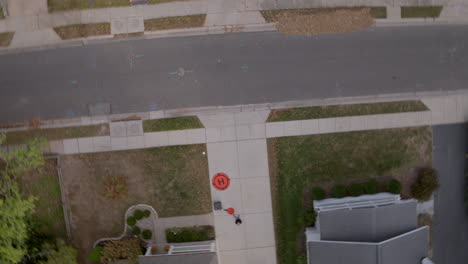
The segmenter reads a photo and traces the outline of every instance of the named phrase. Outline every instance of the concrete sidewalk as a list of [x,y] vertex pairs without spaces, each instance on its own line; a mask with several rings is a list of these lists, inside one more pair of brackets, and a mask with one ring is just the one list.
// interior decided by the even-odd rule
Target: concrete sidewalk
[[[352,0],[319,1],[299,0],[294,1],[288,0],[197,0],[174,2],[151,5],[140,5],[124,7],[89,9],[48,13],[46,0],[35,1],[36,5],[31,5],[25,0],[9,0],[8,4],[10,11],[10,16],[0,21],[0,32],[15,32],[11,45],[0,50],[12,50],[20,48],[65,45],[71,42],[60,40],[52,28],[60,26],[75,24],[101,23],[106,22],[113,24],[132,19],[140,20],[174,16],[181,16],[199,14],[207,14],[206,22],[203,29],[176,30],[176,33],[194,34],[193,32],[207,33],[214,32],[220,33],[227,32],[252,31],[252,25],[256,25],[258,31],[271,30],[272,25],[267,24],[258,11],[263,10],[297,8],[309,8],[355,6],[387,6],[389,17],[385,19],[376,19],[376,26],[410,25],[468,23],[468,2],[461,0],[436,0],[424,2],[416,0],[395,0],[391,1],[383,0],[364,1]],[[428,5],[444,5],[440,18],[434,19],[402,19],[399,15],[399,6],[425,6]],[[129,31],[124,33],[141,32],[143,27],[141,22],[136,31]],[[218,26],[226,27],[223,31],[218,28],[211,28]],[[163,36],[173,32],[162,32]],[[110,34],[104,38],[113,38]],[[82,44],[88,43],[82,40]]]

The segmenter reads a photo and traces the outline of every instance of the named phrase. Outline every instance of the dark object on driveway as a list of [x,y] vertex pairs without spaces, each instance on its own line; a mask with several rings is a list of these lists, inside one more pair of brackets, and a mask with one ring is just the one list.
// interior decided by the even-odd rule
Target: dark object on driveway
[[221,201],[215,201],[214,204],[214,210],[222,210],[222,205]]

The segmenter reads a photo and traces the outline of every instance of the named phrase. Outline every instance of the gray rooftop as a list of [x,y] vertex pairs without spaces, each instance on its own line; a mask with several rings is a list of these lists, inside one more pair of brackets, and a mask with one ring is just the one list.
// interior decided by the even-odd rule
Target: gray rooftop
[[417,228],[416,201],[409,201],[386,206],[346,210],[323,211],[319,212],[319,227],[321,240],[334,241],[376,242],[380,242],[407,232]]
[[139,256],[139,264],[197,264],[217,264],[216,253],[210,253],[199,253],[185,254],[167,255],[145,256]]
[[426,226],[379,243],[352,242],[334,241],[326,241],[320,240],[308,242],[309,264],[400,264],[420,264],[422,259],[426,256],[428,245],[428,227]]

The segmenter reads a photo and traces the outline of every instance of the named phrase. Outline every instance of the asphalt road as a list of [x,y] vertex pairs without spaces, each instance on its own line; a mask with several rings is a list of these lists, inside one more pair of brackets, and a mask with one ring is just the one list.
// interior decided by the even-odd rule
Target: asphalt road
[[46,118],[72,117],[88,114],[87,104],[103,102],[111,103],[113,113],[120,113],[200,106],[228,105],[273,102],[291,100],[417,91],[463,89],[468,88],[468,26],[426,26],[422,27],[375,28],[353,33],[315,36],[287,36],[277,32],[247,33],[128,41],[79,47],[13,54],[0,56],[0,123],[28,120],[34,117]]
[[440,187],[435,196],[435,215],[433,221],[434,228],[433,233],[433,246],[434,262],[437,264],[463,264],[468,262],[468,208],[464,204],[464,195],[467,184],[464,174],[468,169],[468,159],[464,157],[468,152],[468,123],[463,124],[438,126],[433,127],[433,165],[439,172]]

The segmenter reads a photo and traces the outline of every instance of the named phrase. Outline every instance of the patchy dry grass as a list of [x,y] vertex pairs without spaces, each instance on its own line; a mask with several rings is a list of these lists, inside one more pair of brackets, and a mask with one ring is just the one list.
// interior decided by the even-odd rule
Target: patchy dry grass
[[31,195],[37,197],[35,204],[35,211],[33,217],[34,222],[38,224],[41,231],[55,238],[67,239],[61,195],[59,180],[57,170],[57,161],[55,160],[47,160],[44,167],[40,169],[26,173],[19,178],[19,182],[22,193],[28,196]]
[[26,142],[29,140],[37,138],[43,138],[49,140],[57,140],[69,138],[91,137],[96,136],[106,136],[110,133],[108,124],[103,124],[99,125],[80,126],[74,127],[53,128],[41,129],[30,129],[22,131],[6,132],[6,144],[21,144]]
[[49,12],[64,11],[74,10],[79,9],[102,8],[113,7],[126,6],[130,6],[131,4],[129,0],[95,0],[91,1],[87,0],[48,0],[48,8]]
[[4,19],[5,17],[3,13],[3,9],[4,8],[0,7],[0,19]]
[[179,130],[189,129],[204,128],[203,124],[201,122],[197,116],[186,116],[184,117],[166,118],[162,119],[148,120],[143,120],[143,126],[144,132],[156,132],[160,131]]
[[401,9],[401,17],[404,18],[435,18],[439,17],[441,12],[443,8],[443,6],[428,6],[424,7],[418,6],[402,6]]
[[[187,145],[183,146],[164,147],[140,150],[62,156],[62,168],[64,184],[64,191],[71,208],[71,227],[73,242],[78,248],[81,256],[87,257],[94,241],[103,237],[113,237],[121,234],[124,226],[124,214],[129,206],[140,203],[147,204],[154,207],[160,217],[167,217],[205,214],[211,212],[211,200],[207,157],[202,153],[206,151],[206,145]],[[126,178],[128,194],[117,201],[104,198],[103,179],[108,175],[118,175]]]
[[411,100],[410,101],[388,102],[361,104],[339,105],[333,105],[295,108],[285,109],[278,109],[272,110],[268,119],[267,122],[289,121],[294,120],[301,120],[336,117],[356,116],[407,112],[427,111],[428,109],[421,101]]
[[110,23],[97,23],[95,24],[77,24],[64,26],[56,27],[54,29],[61,39],[67,40],[65,39],[83,38],[92,36],[103,35],[107,35],[111,34]]
[[13,40],[14,32],[3,32],[5,33],[0,33],[0,47],[7,47],[10,45],[12,38]]
[[370,12],[372,17],[376,19],[383,19],[387,18],[387,11],[386,7],[370,7]]
[[415,128],[406,128],[353,132],[277,138],[268,139],[269,164],[276,233],[278,261],[282,264],[294,264],[300,256],[305,254],[304,229],[304,210],[305,195],[313,185],[351,180],[363,180],[371,178],[392,177],[398,177],[415,167],[430,164],[432,149],[432,136],[430,127],[419,127]]
[[197,15],[183,16],[169,17],[152,19],[148,19],[144,21],[145,31],[152,31],[172,29],[187,28],[192,28],[201,27],[205,24],[206,14],[199,14]]

